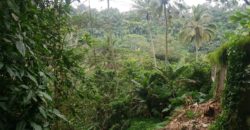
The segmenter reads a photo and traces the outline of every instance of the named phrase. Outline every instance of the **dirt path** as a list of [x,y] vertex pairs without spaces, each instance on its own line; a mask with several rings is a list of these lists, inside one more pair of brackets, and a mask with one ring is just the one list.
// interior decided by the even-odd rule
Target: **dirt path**
[[205,103],[199,104],[196,103],[185,107],[181,109],[175,111],[173,117],[169,123],[164,129],[165,130],[208,130],[209,125],[213,122],[220,113],[221,112],[220,103],[217,101],[211,101],[211,100]]

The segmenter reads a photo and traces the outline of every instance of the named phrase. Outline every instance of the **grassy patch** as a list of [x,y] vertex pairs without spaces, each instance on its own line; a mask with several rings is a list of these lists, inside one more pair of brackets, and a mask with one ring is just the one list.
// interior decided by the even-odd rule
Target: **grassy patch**
[[187,111],[186,112],[186,117],[190,119],[194,119],[197,115],[197,113],[193,112],[195,111],[189,110]]
[[152,118],[145,119],[147,118],[136,118],[131,120],[131,125],[128,130],[154,130],[158,128],[159,127],[159,123],[160,123],[162,122],[158,119]]

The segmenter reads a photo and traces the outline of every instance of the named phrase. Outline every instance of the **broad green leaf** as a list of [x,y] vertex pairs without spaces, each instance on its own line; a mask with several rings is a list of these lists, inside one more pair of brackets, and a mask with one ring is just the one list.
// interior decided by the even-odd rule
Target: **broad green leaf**
[[43,77],[45,77],[45,76],[44,72],[40,71],[39,70],[39,75]]
[[28,96],[27,94],[27,98],[26,96],[23,102],[25,103],[23,104],[29,103],[32,98],[34,94],[33,91],[29,91]]
[[172,108],[168,108],[168,107],[164,109],[163,108],[162,112],[167,112]]
[[10,43],[12,42],[8,39],[4,38],[3,38],[4,41]]
[[52,101],[52,100],[51,96],[44,92],[40,91],[39,94],[45,98],[50,101]]
[[18,16],[17,16],[13,13],[11,13],[12,18],[16,21],[18,21],[19,20]]
[[13,1],[11,0],[7,0],[7,3],[10,8],[11,9],[16,12],[18,11],[17,7]]
[[28,78],[32,80],[37,86],[38,84],[38,83],[35,77],[33,76],[29,73],[28,74]]
[[6,67],[7,71],[12,78],[16,77],[15,76],[15,73],[13,71],[10,67]]
[[36,103],[38,101],[36,97],[37,96],[33,96],[32,98]]
[[47,106],[47,100],[46,99],[41,97],[41,99]]
[[66,121],[67,121],[67,120],[64,115],[61,114],[57,109],[53,109],[53,113],[60,118]]
[[24,121],[22,121],[18,123],[16,127],[16,130],[24,130],[25,128],[27,123]]
[[33,122],[30,123],[34,130],[42,130],[42,127],[39,125]]
[[16,47],[18,51],[19,51],[22,56],[25,56],[25,53],[26,49],[25,44],[21,41],[17,41],[16,43]]
[[11,23],[5,20],[4,23],[4,24],[8,31],[9,30],[10,30],[11,25],[9,24]]
[[5,111],[8,111],[6,104],[4,102],[0,102],[0,108]]
[[39,111],[45,119],[46,118],[47,118],[46,112],[44,111],[43,107],[39,107]]
[[29,53],[33,56],[35,56],[35,54],[30,47],[26,45],[26,47]]
[[26,85],[20,85],[20,87],[25,89],[29,89],[30,88]]
[[[49,126],[49,122],[45,122],[43,125],[43,127],[47,127]],[[46,128],[44,129],[47,130]],[[49,129],[48,128],[48,130],[49,130]]]
[[1,61],[0,64],[0,69],[2,69],[4,65]]
[[24,70],[22,69],[19,71],[19,74],[22,78],[24,75]]

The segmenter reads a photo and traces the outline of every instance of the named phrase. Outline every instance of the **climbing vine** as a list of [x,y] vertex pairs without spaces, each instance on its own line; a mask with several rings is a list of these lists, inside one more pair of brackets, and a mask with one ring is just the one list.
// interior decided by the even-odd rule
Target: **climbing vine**
[[[1,84],[0,101],[0,129],[5,130],[14,130],[12,129],[21,130],[32,129],[39,130],[49,128],[51,128],[53,120],[54,120],[58,117],[65,119],[55,107],[52,102],[53,101],[52,90],[60,82],[50,83],[59,78],[58,73],[63,74],[63,69],[60,67],[63,61],[63,39],[68,31],[65,27],[67,25],[66,16],[68,4],[67,1],[59,0],[52,1],[48,0],[6,0],[0,2],[0,17],[1,21],[0,28],[1,29],[0,36],[1,45],[0,46],[0,80]],[[54,72],[56,68],[57,73]]]
[[248,128],[247,125],[246,121],[248,117],[246,116],[250,113],[246,109],[248,108],[247,101],[249,101],[247,94],[250,90],[249,85],[247,82],[247,74],[246,69],[250,62],[248,58],[249,57],[249,53],[248,51],[250,42],[249,38],[244,38],[246,39],[241,38],[244,40],[234,40],[234,42],[229,44],[226,50],[225,49],[227,62],[226,61],[227,67],[227,72],[226,83],[223,96],[222,103],[223,109],[223,113],[219,119],[217,121],[212,127],[212,129],[227,130],[244,129]]

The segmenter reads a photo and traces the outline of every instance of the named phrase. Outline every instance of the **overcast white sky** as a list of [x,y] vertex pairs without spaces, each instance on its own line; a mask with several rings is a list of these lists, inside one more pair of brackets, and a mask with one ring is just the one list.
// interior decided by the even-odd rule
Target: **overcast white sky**
[[[110,6],[113,8],[117,8],[122,12],[128,11],[132,9],[133,1],[134,0],[110,0]],[[101,10],[107,8],[107,4],[106,0],[103,0],[101,3],[101,0],[90,0],[92,8],[97,8],[95,9]],[[205,2],[205,0],[183,0],[189,5],[196,5],[201,4]],[[75,7],[81,3],[86,3],[84,4],[88,6],[88,4],[89,0],[79,0],[82,2],[78,3],[80,2],[74,2],[72,5]]]

